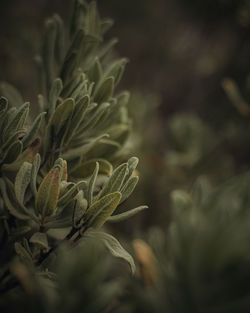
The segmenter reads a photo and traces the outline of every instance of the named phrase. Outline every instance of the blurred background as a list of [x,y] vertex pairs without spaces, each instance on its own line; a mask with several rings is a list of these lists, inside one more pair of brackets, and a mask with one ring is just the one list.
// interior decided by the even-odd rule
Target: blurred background
[[[133,134],[131,141],[133,145],[132,154],[140,157],[139,173],[140,182],[131,199],[125,204],[128,208],[147,203],[151,209],[119,226],[115,231],[122,229],[125,234],[133,236],[154,225],[160,225],[165,228],[171,215],[171,193],[175,188],[189,190],[198,177],[205,176],[212,185],[216,185],[239,173],[249,169],[250,156],[249,135],[249,113],[243,115],[239,107],[250,101],[250,39],[250,0],[156,0],[124,0],[97,1],[101,17],[111,17],[115,23],[107,36],[120,38],[115,50],[117,55],[126,57],[130,60],[119,88],[131,90],[130,113],[134,120]],[[44,19],[57,11],[67,22],[70,0],[10,0],[0,2],[0,81],[8,81],[20,90],[25,100],[36,104],[37,94],[36,70],[34,59],[40,48],[43,29]],[[224,78],[232,78],[236,85]]]

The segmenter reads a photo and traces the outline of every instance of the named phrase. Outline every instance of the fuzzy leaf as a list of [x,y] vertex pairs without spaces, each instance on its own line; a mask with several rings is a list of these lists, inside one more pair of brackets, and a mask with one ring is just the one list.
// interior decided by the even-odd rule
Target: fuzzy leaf
[[93,198],[93,194],[96,180],[99,170],[99,164],[100,163],[96,162],[96,166],[92,175],[90,179],[89,184],[87,191],[87,199],[89,206],[92,204]]
[[104,174],[108,176],[110,176],[112,172],[113,168],[111,164],[107,161],[103,159],[92,159],[82,164],[78,167],[72,172],[71,173],[72,176],[76,178],[82,178],[90,176],[93,172],[95,168],[97,161],[99,164],[99,172],[100,174]]
[[62,130],[62,128],[66,128],[66,122],[71,116],[75,106],[74,99],[70,98],[68,99],[67,99],[61,104],[57,107],[55,112],[54,113],[50,122],[51,127],[53,127],[56,135],[57,134]]
[[0,178],[0,188],[3,199],[5,204],[7,208],[10,213],[11,214],[17,218],[23,220],[27,220],[31,218],[26,214],[25,213],[19,205],[15,205],[16,199],[13,199],[7,192],[6,185],[3,179]]
[[148,206],[139,206],[139,207],[132,209],[123,213],[111,216],[108,218],[107,222],[115,223],[120,222],[127,219],[144,210],[148,208]]
[[132,273],[133,274],[134,274],[136,269],[134,261],[132,257],[121,245],[118,240],[109,234],[103,232],[91,231],[85,234],[86,237],[95,238],[97,238],[104,243],[107,248],[113,256],[123,259],[129,263]]
[[49,95],[49,101],[48,114],[47,118],[48,120],[53,113],[54,113],[56,106],[57,101],[60,94],[63,88],[63,86],[62,82],[60,78],[56,78],[58,79],[55,79],[52,85]]
[[15,192],[17,199],[21,205],[22,204],[23,204],[25,192],[30,182],[31,176],[31,174],[32,164],[28,162],[24,162],[18,172],[16,176],[14,188],[15,188]]
[[105,74],[106,77],[114,77],[114,86],[116,86],[120,81],[124,71],[125,66],[128,61],[127,59],[123,58],[123,59],[116,61],[112,64],[111,65]]
[[124,185],[121,190],[122,196],[120,203],[122,203],[124,201],[130,196],[138,182],[139,178],[138,176],[134,176],[130,178]]
[[26,134],[23,138],[22,141],[24,148],[25,148],[31,144],[34,140],[36,137],[42,121],[46,113],[45,112],[41,112],[36,118],[30,128]]
[[58,202],[58,206],[64,206],[75,197],[79,190],[86,186],[86,182],[84,181],[80,181],[67,191],[63,196],[59,198]]
[[32,236],[29,240],[30,243],[37,244],[42,248],[47,249],[49,248],[48,243],[47,235],[45,233],[37,232],[32,235]]
[[5,163],[9,164],[15,161],[21,152],[22,152],[23,146],[22,142],[19,140],[14,142],[13,142],[8,149],[4,158],[3,163]]
[[107,195],[103,197],[99,200],[93,203],[89,208],[86,213],[85,218],[86,222],[89,227],[93,227],[97,228],[102,226],[105,222],[112,214],[118,205],[121,198],[121,193],[119,192],[115,192]]
[[127,175],[128,167],[127,163],[123,163],[115,169],[108,181],[105,185],[100,193],[100,195],[98,195],[98,198],[102,197],[107,194],[110,193],[118,191],[121,189],[126,173]]
[[113,93],[114,85],[114,78],[112,77],[108,77],[102,82],[96,90],[94,97],[94,101],[101,104],[101,103],[106,102],[109,100]]
[[36,206],[37,212],[39,212],[43,217],[52,215],[55,211],[59,195],[60,187],[60,172],[58,168],[54,168],[49,171],[49,172],[45,177],[42,182],[38,190],[35,202]]
[[41,162],[41,158],[39,154],[36,154],[36,155],[33,162],[31,170],[30,186],[33,196],[36,197],[37,193],[37,176],[40,166]]

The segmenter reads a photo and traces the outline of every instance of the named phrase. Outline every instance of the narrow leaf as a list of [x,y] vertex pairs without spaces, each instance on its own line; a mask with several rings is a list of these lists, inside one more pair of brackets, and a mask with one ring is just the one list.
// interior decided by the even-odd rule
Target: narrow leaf
[[55,211],[59,195],[60,187],[60,172],[58,168],[54,168],[49,171],[49,172],[45,177],[42,182],[38,190],[35,202],[37,211],[44,217],[47,216],[52,215]]
[[118,205],[121,198],[121,193],[119,192],[115,192],[107,195],[92,204],[89,208],[86,213],[85,219],[88,226],[91,227],[98,228],[102,226],[105,222],[112,214]]
[[48,239],[46,234],[45,233],[37,232],[32,235],[32,236],[29,240],[30,243],[37,244],[42,248],[47,249],[49,248],[48,243]]
[[120,203],[121,203],[127,199],[132,193],[134,189],[138,182],[139,178],[138,176],[134,176],[130,178],[124,185],[121,190],[122,196]]
[[91,238],[97,238],[102,241],[113,256],[123,259],[129,263],[131,270],[132,274],[134,274],[136,269],[136,267],[134,261],[132,257],[121,245],[118,240],[109,234],[102,232],[92,231],[87,233],[84,235]]
[[30,185],[31,191],[34,197],[36,197],[37,193],[37,176],[40,166],[41,162],[41,158],[39,154],[36,154],[32,165],[31,172]]
[[94,171],[90,179],[89,184],[87,191],[87,199],[89,206],[92,204],[93,198],[93,194],[96,180],[99,170],[99,164],[100,163],[96,162],[96,166]]
[[32,164],[28,162],[24,162],[18,172],[16,176],[14,188],[15,188],[15,192],[17,199],[21,205],[22,204],[23,204],[25,192],[30,182],[31,176],[31,172]]
[[101,103],[106,102],[109,100],[113,93],[114,87],[114,79],[113,77],[109,77],[105,79],[96,90],[94,97],[94,101],[101,104]]
[[135,208],[123,213],[111,216],[108,218],[107,222],[115,223],[120,222],[127,219],[144,210],[148,208],[148,206],[140,206],[136,208]]

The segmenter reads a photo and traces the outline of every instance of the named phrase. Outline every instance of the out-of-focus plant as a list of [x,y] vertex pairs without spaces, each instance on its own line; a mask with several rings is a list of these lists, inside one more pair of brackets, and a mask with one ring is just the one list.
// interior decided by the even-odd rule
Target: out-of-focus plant
[[[60,17],[55,15],[46,22],[41,54],[37,59],[40,76],[40,93],[38,97],[37,116],[33,121],[29,118],[30,103],[23,103],[22,97],[16,89],[7,83],[1,83],[0,114],[0,218],[1,228],[0,234],[1,254],[0,289],[1,293],[0,304],[5,310],[11,307],[13,299],[22,304],[26,303],[24,293],[35,297],[41,305],[36,311],[51,311],[50,305],[46,306],[47,288],[55,295],[54,308],[66,312],[78,311],[81,303],[88,312],[99,312],[101,308],[109,307],[107,299],[111,298],[113,288],[104,295],[97,286],[98,282],[102,283],[107,275],[103,259],[94,254],[93,258],[85,255],[81,269],[82,252],[74,252],[74,247],[80,247],[82,240],[95,240],[104,244],[113,255],[127,261],[134,273],[135,267],[133,259],[114,237],[99,230],[105,222],[118,222],[130,217],[146,208],[142,206],[113,216],[115,209],[131,195],[138,181],[138,177],[134,173],[139,160],[132,156],[128,161],[117,166],[114,170],[111,162],[118,165],[125,156],[123,149],[130,133],[131,123],[127,110],[128,92],[115,93],[115,89],[121,79],[127,59],[110,60],[109,54],[116,40],[103,43],[103,36],[113,23],[109,20],[103,20],[99,17],[95,2],[76,0],[73,6],[70,28],[66,30]],[[78,303],[70,304],[71,299],[67,294],[76,279],[85,281],[75,283],[74,288],[85,289],[84,300],[79,298]],[[60,247],[67,245],[70,251],[60,255]],[[65,296],[65,306],[59,301]],[[79,273],[79,278],[74,271],[74,266]],[[35,303],[29,296],[31,306]],[[29,308],[29,304],[18,309]],[[97,270],[97,261],[101,269]],[[57,261],[59,268],[54,266]],[[99,301],[94,301],[96,295]]]

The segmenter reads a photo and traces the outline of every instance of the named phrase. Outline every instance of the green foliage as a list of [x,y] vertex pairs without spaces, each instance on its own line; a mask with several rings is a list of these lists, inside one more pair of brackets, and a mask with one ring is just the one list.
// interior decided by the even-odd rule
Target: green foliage
[[[63,312],[78,312],[81,305],[83,311],[96,312],[112,307],[113,298],[119,288],[117,282],[108,282],[108,272],[110,268],[102,251],[95,247],[97,241],[103,242],[111,254],[128,262],[134,274],[135,268],[133,258],[114,237],[104,232],[94,231],[108,220],[123,220],[142,210],[145,206],[117,215],[111,216],[119,205],[129,197],[138,182],[138,177],[133,176],[138,162],[137,158],[131,158],[125,163],[119,164],[125,156],[124,146],[130,133],[131,123],[127,113],[128,92],[117,93],[116,89],[124,70],[126,59],[108,61],[107,57],[114,43],[103,44],[103,36],[111,22],[100,19],[95,3],[75,0],[69,31],[64,28],[64,24],[60,17],[55,15],[46,22],[41,54],[37,60],[41,76],[38,80],[41,82],[38,99],[38,113],[33,122],[29,118],[30,104],[22,102],[22,97],[15,88],[6,83],[1,84],[0,113],[0,225],[1,263],[0,307],[8,311],[18,305],[20,311],[50,312],[59,310]],[[113,171],[112,163],[117,165]]]

